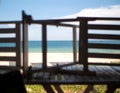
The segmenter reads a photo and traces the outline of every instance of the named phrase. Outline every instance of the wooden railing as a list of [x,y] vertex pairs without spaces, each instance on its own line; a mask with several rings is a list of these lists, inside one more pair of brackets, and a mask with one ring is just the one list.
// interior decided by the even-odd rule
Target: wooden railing
[[[117,54],[111,53],[113,52],[108,53],[104,53],[104,52],[99,53],[93,52],[95,53],[89,52],[88,53],[88,49],[111,49],[118,50],[120,49],[119,46],[120,44],[117,44],[117,45],[113,43],[112,44],[94,43],[89,43],[88,40],[90,39],[97,40],[95,39],[102,40],[119,40],[120,34],[109,34],[109,31],[114,30],[120,31],[120,25],[118,24],[108,24],[110,23],[102,24],[94,24],[96,23],[89,24],[89,22],[100,21],[109,21],[107,22],[114,21],[120,21],[120,18],[110,18],[90,17],[80,17],[73,19],[62,19],[44,20],[32,20],[32,19],[29,14],[29,16],[25,15],[27,17],[23,19],[26,20],[26,25],[27,24],[38,24],[42,26],[42,59],[43,69],[46,68],[47,68],[47,26],[50,25],[57,26],[61,26],[73,28],[73,47],[74,53],[73,51],[74,56],[74,60],[75,62],[77,57],[76,52],[77,54],[76,49],[76,28],[79,28],[79,59],[77,63],[78,64],[82,64],[83,66],[83,72],[89,72],[88,68],[89,66],[89,64],[104,65],[119,65],[119,62],[118,64],[110,63],[102,63],[98,62],[93,63],[88,61],[88,58],[92,57],[93,58],[105,58],[120,59],[120,52],[118,52]],[[100,33],[96,33],[96,31],[93,32],[95,33],[89,33],[89,29],[90,31],[91,29],[93,30],[98,30],[102,31]],[[68,24],[72,22],[76,22],[79,23],[78,25],[74,24]],[[103,32],[104,30],[108,30],[108,33],[104,34]],[[39,71],[38,69],[37,71]],[[65,23],[66,22],[68,23]]]
[[[118,54],[111,53],[113,52],[108,53],[104,53],[104,52],[99,53],[93,52],[95,53],[89,52],[87,51],[90,49],[107,49],[120,50],[119,45],[120,47],[120,44],[116,44],[112,43],[108,44],[98,43],[89,43],[88,41],[89,39],[98,40],[110,40],[119,41],[120,39],[120,34],[109,34],[109,31],[115,30],[119,32],[117,33],[120,33],[120,25],[118,24],[107,24],[109,23],[103,24],[91,24],[88,22],[101,21],[115,21],[119,22],[120,20],[120,18],[109,18],[91,17],[80,17],[73,19],[62,19],[44,20],[32,20],[32,18],[30,15],[26,15],[23,11],[22,16],[22,21],[16,21],[0,22],[0,24],[15,24],[15,28],[8,28],[0,29],[0,34],[7,34],[11,33],[15,34],[15,37],[0,38],[0,42],[3,43],[15,43],[15,46],[13,47],[0,47],[0,52],[15,52],[16,55],[11,57],[12,56],[1,56],[0,59],[2,61],[16,61],[16,67],[24,66],[23,67],[25,72],[28,67],[28,26],[30,24],[38,24],[42,26],[42,63],[43,68],[47,68],[47,27],[48,25],[59,26],[69,27],[73,29],[73,58],[75,59],[72,61],[78,64],[82,64],[84,68],[83,69],[84,72],[87,72],[89,64],[93,64],[100,65],[98,64],[107,65],[118,65],[120,64],[108,63],[102,63],[98,62],[94,63],[88,61],[88,58],[105,58],[120,59],[120,52],[116,53]],[[77,50],[76,41],[77,41],[76,38],[76,31],[77,27],[79,30],[79,48],[78,63],[77,60],[77,53],[76,48]],[[89,33],[89,30],[96,30],[100,30],[99,33],[96,33],[96,31],[93,32],[95,33]],[[23,39],[22,37],[23,42],[22,45],[21,44],[21,31],[24,31],[23,32]],[[23,54],[22,58],[24,59],[21,59],[21,46],[22,46],[23,49]],[[107,32],[105,35],[102,31],[107,30]],[[79,24],[71,24],[71,22],[76,22]],[[20,24],[22,24],[22,30],[21,29]],[[21,62],[22,60],[23,62],[23,63]],[[66,22],[68,23],[65,23]]]
[[[1,25],[5,25],[6,27],[4,28],[1,26],[0,31],[0,62],[4,63],[0,66],[0,67],[4,67],[11,68],[9,67],[13,68],[15,67],[20,68],[21,66],[21,42],[20,44],[21,40],[21,33],[20,22],[11,22],[13,23],[5,22],[0,22],[0,26]],[[12,26],[14,25],[15,27],[9,27],[9,24],[12,24]],[[5,64],[6,62],[10,64],[6,65]],[[11,64],[13,65],[8,65]]]

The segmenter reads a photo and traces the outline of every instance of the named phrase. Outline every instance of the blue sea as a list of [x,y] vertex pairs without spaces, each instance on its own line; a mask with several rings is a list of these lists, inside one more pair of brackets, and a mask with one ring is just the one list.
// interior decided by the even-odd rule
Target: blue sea
[[[48,47],[47,51],[51,53],[72,53],[73,51],[73,42],[71,41],[48,41],[47,43],[47,47]],[[29,41],[29,52],[41,52],[42,50],[42,42],[40,41]],[[93,42],[100,43],[111,44],[112,43],[116,44],[120,44],[120,41],[116,41],[112,40],[114,41],[110,40],[89,40],[89,43],[95,43]],[[116,53],[120,53],[120,51],[116,50],[102,49],[90,49],[87,51],[92,52],[106,52],[104,53],[108,52],[107,53],[111,52]],[[77,53],[78,51],[78,41],[76,42],[77,46]]]
[[[74,42],[70,41],[48,41],[47,44],[47,51],[51,53],[56,53],[58,52],[61,53],[59,52],[64,53],[72,53],[73,49],[72,48],[72,43]],[[42,50],[42,42],[40,41],[29,41],[29,52],[41,52]],[[78,43],[77,44],[78,46]]]
[[[71,41],[48,41],[47,44],[47,51],[50,53],[72,53],[73,51],[73,42]],[[28,44],[29,49],[28,47],[30,53],[31,52],[37,53],[38,51],[38,53],[42,52],[42,42],[40,41],[29,41]],[[113,43],[116,44],[120,44],[120,41],[108,40],[89,40],[89,43],[94,43],[94,42],[98,43],[102,43],[107,44],[108,43],[109,44]],[[104,53],[108,52],[107,53],[111,52],[116,53],[120,53],[120,51],[116,50],[102,49],[90,49],[87,51],[92,52],[106,52]],[[15,46],[15,44],[8,44],[10,43],[6,44],[2,43],[1,45],[0,43],[0,47],[3,46],[1,47],[8,46]],[[78,51],[78,41],[76,42],[77,44],[77,53]]]

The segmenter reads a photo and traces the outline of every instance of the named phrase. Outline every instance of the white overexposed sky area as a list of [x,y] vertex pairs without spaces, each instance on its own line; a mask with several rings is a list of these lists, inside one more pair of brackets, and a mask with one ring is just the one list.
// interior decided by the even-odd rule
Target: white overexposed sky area
[[[62,18],[67,18],[86,17],[120,17],[120,0],[0,0],[0,21],[11,21],[22,20],[21,13],[22,9],[23,10],[28,14],[32,15],[33,19],[37,20]],[[72,35],[72,31],[71,28],[52,27],[48,27],[48,39],[51,40],[71,40]],[[29,25],[29,40],[41,40],[41,26],[39,25]],[[9,25],[7,26],[11,26],[13,25]],[[120,24],[120,21],[119,23],[116,24]]]

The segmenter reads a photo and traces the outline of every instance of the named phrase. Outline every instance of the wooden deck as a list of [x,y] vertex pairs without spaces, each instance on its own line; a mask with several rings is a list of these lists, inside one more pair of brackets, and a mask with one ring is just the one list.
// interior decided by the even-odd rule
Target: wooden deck
[[[54,93],[54,92],[50,86],[51,85],[53,85],[58,88],[56,89],[58,92],[59,93],[64,93],[60,87],[58,86],[63,84],[65,85],[69,84],[74,85],[88,85],[88,86],[84,92],[85,93],[89,93],[89,91],[93,90],[94,85],[107,85],[108,89],[106,92],[107,93],[113,93],[115,89],[120,88],[120,67],[118,66],[109,66],[105,65],[107,66],[99,65],[90,65],[89,67],[89,71],[92,72],[96,72],[96,74],[94,75],[88,73],[84,74],[84,75],[80,73],[80,74],[78,73],[82,71],[83,67],[81,64],[76,64],[74,65],[62,67],[58,69],[59,68],[54,68],[53,71],[49,69],[53,68],[51,67],[47,69],[49,70],[42,70],[41,68],[41,71],[35,73],[35,71],[31,76],[25,83],[28,84],[42,84],[44,88],[45,88],[48,93]],[[32,68],[33,71],[38,69],[36,69],[36,68]],[[93,92],[96,93],[98,92]]]
[[83,68],[83,66],[79,64],[74,65],[65,67],[63,67],[59,70],[56,69],[56,73],[54,69],[54,73],[53,71],[46,71],[42,72],[42,71],[38,73],[38,72],[32,74],[31,80],[30,78],[26,83],[37,84],[42,84],[47,83],[54,84],[58,83],[56,84],[119,84],[120,86],[120,67],[118,66],[106,66],[98,65],[100,66],[94,65],[90,65],[89,67],[89,71],[95,71],[96,73],[96,75],[92,75],[88,74],[81,75],[74,73],[70,72],[72,71],[75,72],[79,72],[79,71],[81,72]]

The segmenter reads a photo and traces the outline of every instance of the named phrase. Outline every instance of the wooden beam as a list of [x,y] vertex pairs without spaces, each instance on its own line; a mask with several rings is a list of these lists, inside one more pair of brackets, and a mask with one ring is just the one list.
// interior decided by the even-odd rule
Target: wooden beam
[[54,84],[54,86],[55,88],[58,93],[63,93],[65,92],[61,89],[60,85],[56,84]]
[[82,20],[81,22],[80,20],[79,33],[79,62],[83,64],[84,68],[83,66],[83,69],[86,73],[88,70],[88,48],[87,43],[88,45],[87,34],[88,34],[87,21],[86,20]]
[[23,24],[22,22],[23,26],[22,25],[23,33],[23,72],[25,75],[28,67],[28,25],[27,21],[24,16],[25,16],[24,12],[22,12],[22,16]]
[[101,20],[108,21],[106,20],[116,21],[120,21],[120,18],[118,17],[119,18],[115,17],[117,18],[113,17],[77,17],[78,20],[83,20],[83,19],[88,21]]
[[77,31],[76,33],[76,27],[73,27],[73,62],[77,62],[77,47],[76,44],[77,46],[76,42],[77,44],[77,39],[76,35]]
[[90,93],[88,92],[92,91],[92,93],[96,93],[98,92],[94,89],[94,85],[88,85],[84,92],[85,93]]
[[42,24],[42,63],[43,61],[42,65],[44,69],[45,68],[47,67],[47,25],[46,24]]
[[43,88],[45,89],[47,93],[55,93],[50,84],[42,84]]
[[21,66],[21,33],[20,30],[21,32],[20,25],[20,24],[16,24],[16,66],[19,67]]
[[22,23],[22,21],[0,21],[0,24],[13,24],[18,23]]

